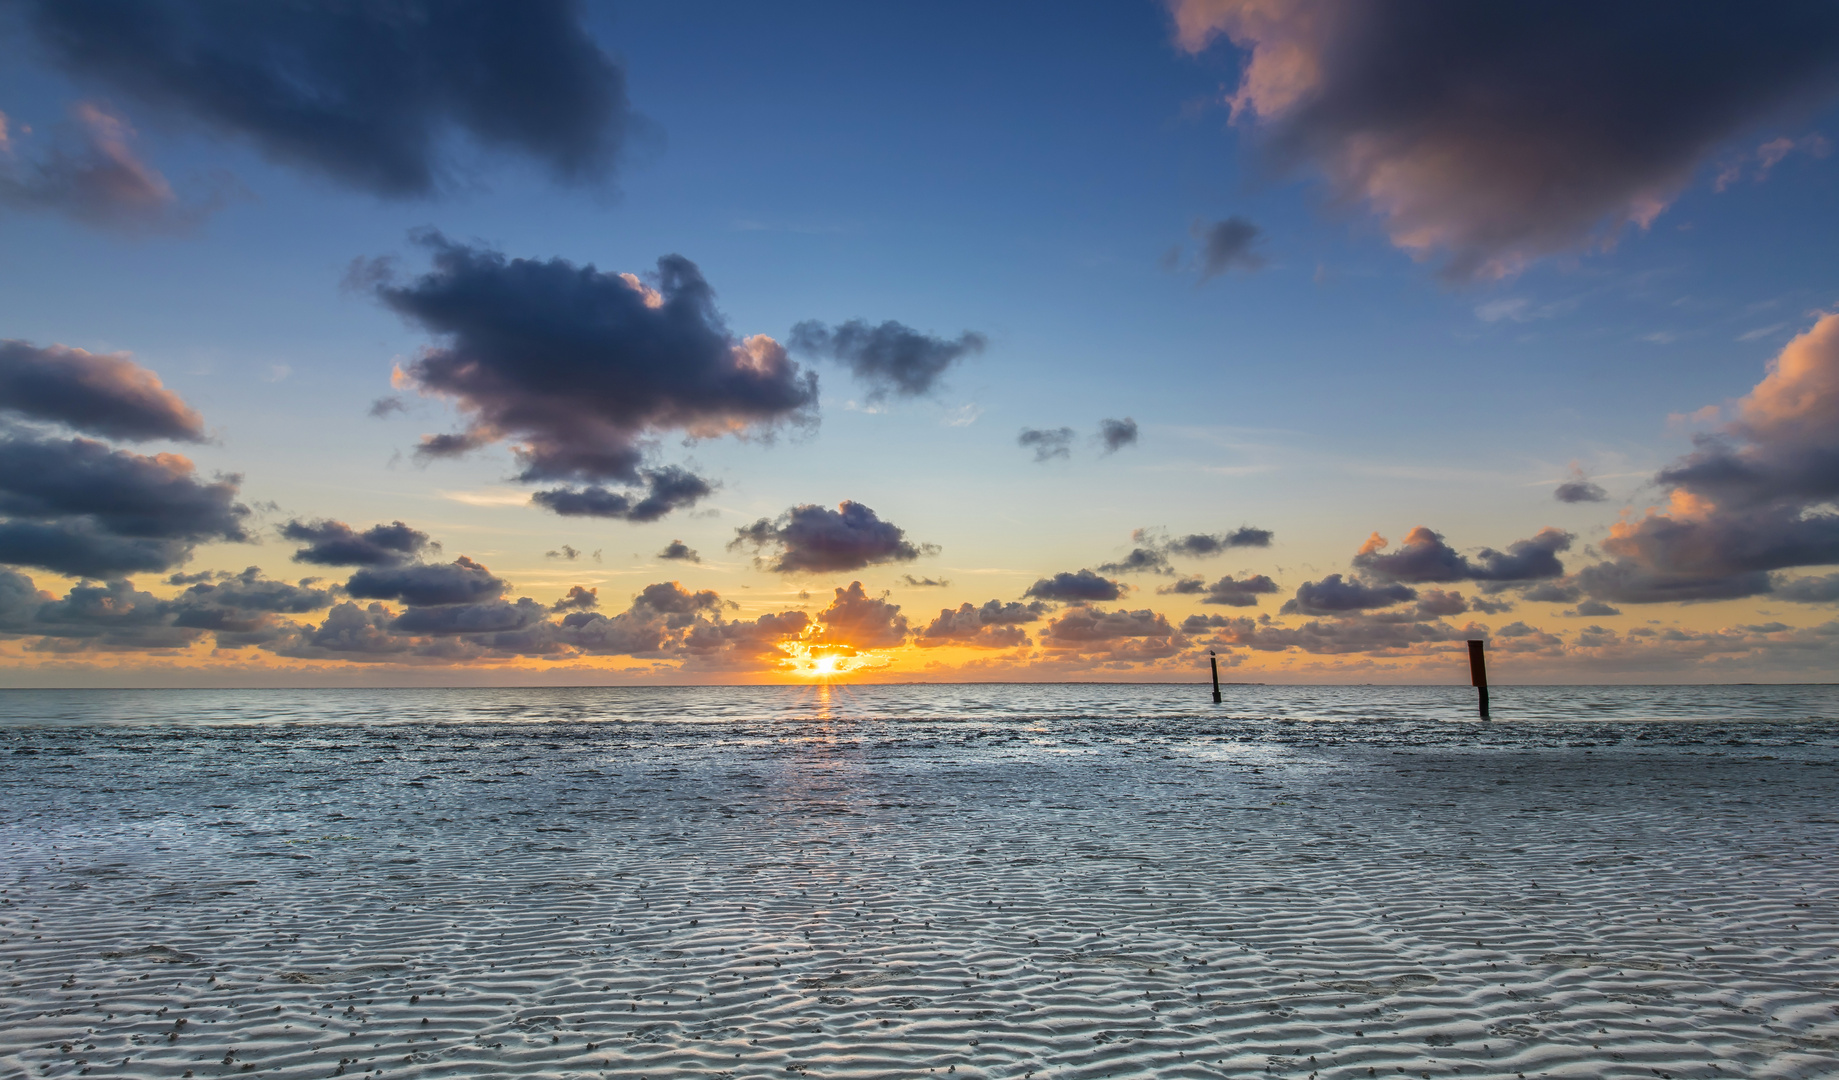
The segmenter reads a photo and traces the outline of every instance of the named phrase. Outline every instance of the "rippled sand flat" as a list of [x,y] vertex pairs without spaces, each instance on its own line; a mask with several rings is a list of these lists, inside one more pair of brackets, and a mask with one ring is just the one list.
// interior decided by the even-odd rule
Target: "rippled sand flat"
[[806,719],[708,723],[511,722],[8,727],[0,738],[0,1076],[883,1077],[1827,1077],[1839,1075],[1839,732],[1833,724],[1424,725],[1282,723],[1246,719],[850,720],[819,711]]

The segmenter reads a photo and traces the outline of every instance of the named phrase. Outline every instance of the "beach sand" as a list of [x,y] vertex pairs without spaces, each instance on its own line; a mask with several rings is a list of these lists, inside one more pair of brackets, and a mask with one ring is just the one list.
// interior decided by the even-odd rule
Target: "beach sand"
[[0,1077],[682,1077],[1827,1077],[1839,1075],[1839,755],[1830,732],[1743,725],[1453,726],[1398,743],[1379,726],[1007,723],[46,728],[0,731]]

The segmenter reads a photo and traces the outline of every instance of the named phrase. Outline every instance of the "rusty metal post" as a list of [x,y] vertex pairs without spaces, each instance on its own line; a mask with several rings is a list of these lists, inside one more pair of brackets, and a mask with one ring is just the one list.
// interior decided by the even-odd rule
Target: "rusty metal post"
[[1469,653],[1472,683],[1479,691],[1479,714],[1481,719],[1490,720],[1489,695],[1484,654],[1484,640],[1475,639],[1467,641]]

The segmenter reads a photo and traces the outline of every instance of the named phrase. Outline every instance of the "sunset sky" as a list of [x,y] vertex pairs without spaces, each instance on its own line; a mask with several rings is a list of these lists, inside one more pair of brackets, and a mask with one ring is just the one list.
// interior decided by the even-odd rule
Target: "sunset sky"
[[216,685],[1204,679],[1210,649],[1233,681],[1466,682],[1466,638],[1487,638],[1495,682],[1829,681],[1839,666],[1839,15],[1834,4],[1205,0],[984,4],[427,2],[228,5],[201,0],[0,0],[0,685]]

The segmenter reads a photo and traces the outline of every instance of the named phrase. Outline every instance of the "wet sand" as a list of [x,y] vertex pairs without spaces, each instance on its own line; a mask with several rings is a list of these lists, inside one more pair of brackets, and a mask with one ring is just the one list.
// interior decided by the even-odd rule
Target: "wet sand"
[[0,1077],[679,1077],[1813,1077],[1839,1074],[1839,752],[1831,725],[1454,725],[1401,740],[1383,724],[987,723],[531,724],[50,728],[0,732]]

